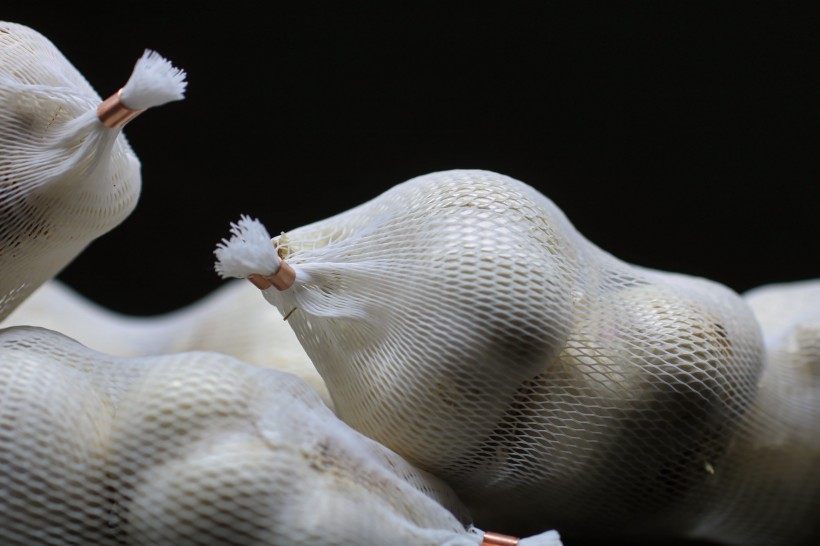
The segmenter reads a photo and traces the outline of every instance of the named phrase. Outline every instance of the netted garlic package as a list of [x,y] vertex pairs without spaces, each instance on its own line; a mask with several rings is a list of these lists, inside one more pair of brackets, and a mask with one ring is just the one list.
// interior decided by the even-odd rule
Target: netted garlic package
[[[0,331],[0,475],[0,543],[8,545],[275,545],[480,545],[485,533],[464,527],[465,510],[447,485],[339,421],[309,386],[294,376],[248,365],[227,356],[203,352],[140,358],[117,358],[94,352],[60,334],[39,328],[17,327]],[[520,541],[523,546],[558,546],[560,539],[552,532]]]
[[185,74],[154,52],[147,52],[138,62],[130,79],[121,90],[104,101],[52,43],[38,32],[19,24],[0,21],[0,319],[6,316],[36,288],[56,274],[93,240],[119,224],[134,209],[140,190],[140,164],[121,132],[123,126],[145,109],[183,98]]
[[725,482],[743,483],[741,453],[732,449],[743,435],[773,432],[774,423],[754,421],[765,359],[760,327],[746,303],[730,289],[708,280],[650,270],[624,263],[585,240],[551,201],[525,183],[488,171],[458,170],[421,176],[397,186],[373,200],[338,216],[284,233],[271,243],[262,225],[245,217],[233,227],[233,237],[219,244],[217,270],[223,276],[248,277],[287,318],[326,383],[338,415],[350,425],[451,484],[470,509],[477,524],[517,533],[556,527],[564,536],[727,538],[728,520],[747,522],[756,532],[728,537],[729,542],[749,544],[786,544],[812,524],[800,516],[819,492],[803,488],[784,498],[777,525],[758,517],[766,496],[741,502],[725,497]]

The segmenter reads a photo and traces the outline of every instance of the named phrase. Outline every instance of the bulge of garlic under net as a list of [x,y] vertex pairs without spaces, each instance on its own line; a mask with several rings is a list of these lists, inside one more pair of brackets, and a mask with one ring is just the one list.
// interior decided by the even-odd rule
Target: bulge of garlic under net
[[[481,537],[469,532],[454,514],[465,519],[463,508],[448,486],[341,423],[306,384],[294,376],[251,366],[224,355],[203,352],[138,358],[119,358],[96,353],[53,331],[20,326],[0,331],[1,384],[7,394],[0,404],[0,428],[14,433],[1,436],[0,464],[9,478],[0,484],[3,499],[15,499],[15,508],[0,515],[0,536],[14,544],[43,538],[43,523],[47,524],[50,543],[114,544],[125,537],[130,544],[182,543],[209,544],[222,540],[264,544],[305,543],[324,545],[395,543],[477,545]],[[43,506],[33,501],[46,491],[48,502]],[[27,467],[27,473],[11,472],[12,467]]]

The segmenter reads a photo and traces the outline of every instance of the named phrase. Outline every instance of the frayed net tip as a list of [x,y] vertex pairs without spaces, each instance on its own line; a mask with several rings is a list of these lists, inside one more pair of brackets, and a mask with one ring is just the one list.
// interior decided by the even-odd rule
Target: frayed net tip
[[217,259],[215,266],[216,272],[223,278],[246,278],[253,275],[260,275],[264,276],[274,274],[279,270],[281,262],[270,235],[261,222],[244,214],[238,222],[231,224],[231,239],[224,239],[218,244],[214,253]]
[[125,107],[134,110],[142,110],[164,104],[173,101],[183,99],[187,84],[185,71],[175,67],[166,59],[154,51],[147,49],[137,62],[130,78],[120,92],[120,97]]

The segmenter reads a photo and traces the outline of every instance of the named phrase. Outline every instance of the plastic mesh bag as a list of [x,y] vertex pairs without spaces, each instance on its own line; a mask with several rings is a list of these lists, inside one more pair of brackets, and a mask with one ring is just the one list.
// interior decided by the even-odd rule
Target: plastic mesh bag
[[[739,296],[715,282],[626,265],[582,238],[553,203],[529,186],[505,176],[483,171],[449,171],[415,178],[346,213],[285,233],[270,242],[257,224],[244,218],[217,250],[217,270],[224,276],[249,277],[288,320],[328,386],[338,415],[350,425],[449,482],[468,505],[478,524],[518,533],[553,527],[570,536],[698,536],[751,544],[785,543],[804,534],[811,522],[803,517],[818,495],[817,487],[796,487],[779,495],[780,509],[768,516],[761,515],[770,504],[766,495],[740,500],[742,486],[752,481],[743,464],[755,437],[774,433],[782,423],[761,416],[764,407],[790,405],[779,397],[762,404],[758,384],[763,376],[764,350],[757,320]],[[804,433],[817,433],[817,421],[802,423]],[[817,476],[818,467],[802,465],[800,471]]]
[[[449,487],[341,423],[306,384],[293,376],[248,365],[229,357],[208,353],[125,359],[98,354],[57,333],[35,328],[21,327],[0,331],[0,476],[0,541],[4,544],[159,545],[265,544],[274,545],[382,545],[386,544],[479,545],[484,533],[466,529],[454,515],[465,518],[464,510]],[[520,542],[524,546],[560,545],[554,532]]]
[[761,376],[756,399],[729,448],[726,458],[732,471],[725,473],[704,525],[704,532],[729,543],[775,544],[816,544],[820,533],[817,516],[820,512],[820,280],[762,286],[745,294],[744,298],[755,314],[761,327],[766,350],[766,365]]
[[89,301],[58,281],[50,281],[43,285],[9,315],[0,326],[28,325],[44,327],[61,333],[95,350],[117,356],[148,356],[193,351],[209,351],[223,353],[253,365],[270,368],[296,375],[308,383],[330,404],[330,398],[323,381],[290,328],[278,313],[258,296],[258,292],[249,283],[237,281],[227,284],[205,298],[189,306],[167,314],[153,317],[133,317],[112,312]]
[[121,126],[142,110],[180,98],[185,87],[184,74],[154,53],[148,52],[138,63],[131,78],[120,92],[103,102],[82,76],[46,38],[30,28],[14,23],[0,22],[0,320],[41,284],[56,274],[90,242],[119,224],[134,209],[140,190],[139,162],[121,133]]

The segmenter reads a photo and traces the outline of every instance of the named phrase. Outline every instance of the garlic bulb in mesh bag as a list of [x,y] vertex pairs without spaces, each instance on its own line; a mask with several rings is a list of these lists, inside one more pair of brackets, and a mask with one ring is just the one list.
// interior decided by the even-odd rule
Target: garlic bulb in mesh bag
[[[681,536],[725,537],[729,519],[752,522],[768,499],[727,500],[726,483],[744,484],[738,469],[744,455],[732,447],[777,425],[754,420],[764,357],[760,328],[745,302],[729,289],[711,281],[627,265],[585,240],[551,201],[529,186],[497,173],[461,170],[430,174],[405,182],[369,202],[335,217],[284,233],[271,241],[261,225],[245,217],[233,227],[233,238],[219,244],[217,270],[222,276],[248,277],[288,319],[328,387],[338,415],[350,425],[447,481],[467,504],[478,524],[519,533],[554,527],[566,535]],[[739,543],[775,544],[802,534],[810,523],[798,516],[818,492],[802,488],[787,498],[778,518],[791,509],[796,515],[777,522],[757,518],[754,533],[733,537]]]
[[[29,326],[0,330],[0,476],[0,540],[3,544],[96,545],[207,545],[218,544],[269,545],[481,545],[485,534],[463,527],[464,509],[448,486],[341,423],[304,382],[288,374],[255,367],[226,356],[203,352],[140,358],[118,358],[97,353],[55,332]],[[520,541],[522,546],[560,546],[560,540],[553,532]]]
[[130,79],[118,93],[104,101],[46,37],[29,28],[15,23],[0,22],[0,220],[0,320],[42,283],[55,275],[93,240],[119,224],[135,207],[141,184],[139,162],[121,133],[122,126],[145,109],[182,98],[185,87],[184,74],[154,52],[147,52],[137,63]]
[[223,353],[253,365],[270,368],[293,374],[304,380],[319,393],[327,404],[331,403],[323,381],[290,328],[276,311],[258,297],[258,293],[250,284],[238,281],[227,284],[201,300],[187,307],[156,317],[133,317],[112,312],[93,303],[58,281],[52,280],[43,285],[1,322],[0,326],[26,325],[44,327],[64,334],[95,350],[117,356],[145,356],[194,351],[207,351]]
[[743,295],[760,323],[766,348],[766,363],[755,402],[745,419],[740,433],[736,435],[727,451],[726,460],[732,467],[721,476],[716,468],[715,476],[720,478],[720,495],[713,500],[700,530],[701,535],[712,536],[728,543],[791,544],[816,544],[820,533],[817,516],[820,512],[820,280],[762,286]]

